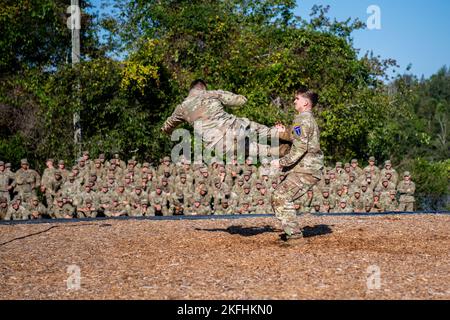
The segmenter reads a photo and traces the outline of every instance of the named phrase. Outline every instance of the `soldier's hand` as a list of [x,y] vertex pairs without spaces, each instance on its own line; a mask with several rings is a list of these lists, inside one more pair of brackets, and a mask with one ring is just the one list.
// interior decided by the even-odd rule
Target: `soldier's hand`
[[284,133],[286,131],[286,127],[280,122],[276,122],[275,127],[279,133]]

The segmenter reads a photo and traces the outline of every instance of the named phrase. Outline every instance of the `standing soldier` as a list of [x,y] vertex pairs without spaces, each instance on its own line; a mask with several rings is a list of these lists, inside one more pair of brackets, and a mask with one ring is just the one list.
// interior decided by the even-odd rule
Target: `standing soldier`
[[320,181],[323,167],[323,154],[320,148],[319,132],[319,128],[312,113],[312,109],[317,104],[318,98],[317,94],[311,91],[297,90],[295,100],[295,108],[298,113],[292,126],[294,140],[289,153],[279,160],[274,160],[275,165],[279,166],[288,171],[286,177],[278,186],[272,195],[272,201],[276,217],[278,218],[282,225],[284,232],[282,238],[287,240],[295,235],[301,236],[302,232],[297,220],[293,202],[304,194]]
[[405,211],[410,212],[414,211],[414,204],[415,200],[414,196],[415,190],[415,183],[411,181],[411,176],[409,172],[405,171],[403,175],[403,180],[399,183],[397,187],[397,191],[400,193],[399,206],[399,211]]
[[233,207],[229,205],[229,200],[227,199],[222,199],[220,205],[217,207],[215,207],[215,211],[214,214],[217,215],[230,215],[234,213],[233,211],[234,211]]
[[59,170],[64,181],[66,181],[68,177],[69,171],[66,169],[65,162],[64,160],[59,160],[58,165],[58,170]]
[[360,166],[359,168],[358,160],[356,159],[352,159],[350,165],[351,165],[351,169],[355,174],[357,180],[362,173],[363,175],[363,170]]
[[0,197],[5,197],[8,201],[10,200],[10,196],[9,191],[13,188],[10,184],[10,180],[12,180],[11,174],[6,170],[5,165],[3,161],[0,161]]
[[54,177],[54,171],[56,170],[54,166],[54,160],[50,158],[51,159],[47,159],[46,163],[46,167],[42,175],[41,182],[41,186],[40,188],[42,193],[46,193],[50,180]]
[[35,195],[35,188],[40,186],[40,176],[35,170],[29,169],[29,164],[27,159],[21,159],[21,167],[15,174],[15,179],[12,185],[21,197],[22,197],[23,201],[28,201],[32,195]]
[[2,196],[0,196],[0,220],[4,220],[7,214],[8,210],[8,201],[6,197]]

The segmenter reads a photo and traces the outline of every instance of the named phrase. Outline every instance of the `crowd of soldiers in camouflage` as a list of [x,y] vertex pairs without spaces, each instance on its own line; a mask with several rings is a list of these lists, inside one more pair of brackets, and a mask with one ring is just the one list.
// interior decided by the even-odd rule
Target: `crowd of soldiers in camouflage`
[[[258,214],[272,214],[271,195],[285,175],[265,161],[258,167],[252,163],[253,159],[249,159],[243,164],[238,164],[235,158],[230,165],[214,162],[209,165],[191,165],[184,162],[174,165],[169,157],[164,157],[157,168],[146,162],[139,163],[133,159],[124,162],[117,154],[110,160],[106,160],[104,155],[100,155],[98,159],[91,160],[87,151],[70,170],[67,169],[64,161],[55,162],[50,158],[46,163],[46,168],[41,177],[38,172],[30,168],[26,159],[21,160],[21,168],[15,172],[11,171],[11,165],[0,161],[0,219],[11,220],[20,220],[46,218],[82,218],[130,216],[135,217],[141,216]],[[374,157],[369,157],[369,163],[365,168],[361,168],[356,159],[344,165],[338,161],[334,168],[329,167],[325,168],[320,182],[294,203],[297,213],[334,212],[338,213],[400,211],[413,211],[415,186],[411,179],[410,172],[406,172],[400,177],[389,161],[385,161],[382,170],[377,166]]]

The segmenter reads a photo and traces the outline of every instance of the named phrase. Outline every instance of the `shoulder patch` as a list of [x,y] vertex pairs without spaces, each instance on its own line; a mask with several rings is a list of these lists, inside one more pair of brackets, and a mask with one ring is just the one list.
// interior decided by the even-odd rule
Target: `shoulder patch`
[[300,124],[296,123],[293,126],[293,130],[295,135],[300,136],[301,136],[301,132],[302,132]]

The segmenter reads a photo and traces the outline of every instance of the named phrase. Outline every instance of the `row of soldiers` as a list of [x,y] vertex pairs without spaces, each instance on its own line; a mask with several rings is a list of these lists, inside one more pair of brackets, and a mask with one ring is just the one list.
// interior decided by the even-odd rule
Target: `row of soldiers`
[[[268,160],[263,160],[259,168],[254,164],[252,158],[247,158],[244,164],[239,164],[236,158],[226,165],[213,160],[208,164],[190,164],[181,158],[175,165],[169,157],[164,157],[157,167],[147,162],[139,163],[134,159],[129,159],[126,164],[116,153],[109,161],[102,153],[96,160],[91,160],[88,152],[83,152],[83,155],[70,170],[66,169],[65,162],[48,159],[42,176],[30,168],[27,160],[23,159],[19,170],[15,173],[4,163],[0,161],[0,219],[32,219],[44,217],[59,218],[109,216],[125,216],[239,214],[260,214],[273,213],[271,202],[271,194],[284,178],[284,174],[272,166]],[[361,169],[356,159],[344,165],[338,161],[334,167],[324,168],[323,177],[320,183],[295,202],[294,206],[298,212],[360,212],[413,211],[415,187],[408,172],[404,173],[401,180],[389,161],[385,162],[382,170],[375,165],[375,160],[372,156],[367,167]],[[38,200],[39,193],[43,201]]]

